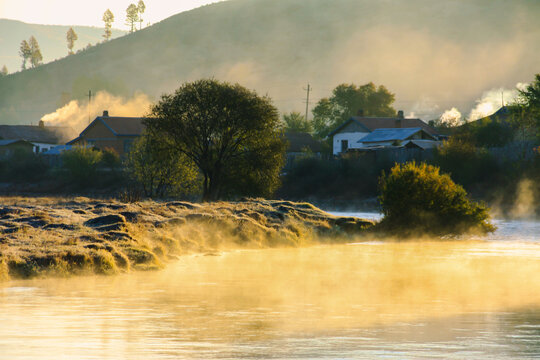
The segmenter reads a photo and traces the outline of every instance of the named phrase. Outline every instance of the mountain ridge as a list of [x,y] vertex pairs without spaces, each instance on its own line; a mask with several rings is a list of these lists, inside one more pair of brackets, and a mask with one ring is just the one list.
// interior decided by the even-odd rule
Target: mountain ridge
[[21,123],[36,122],[40,117],[62,105],[62,94],[69,94],[70,99],[84,99],[88,91],[106,90],[112,94],[129,97],[139,90],[156,99],[163,93],[172,91],[183,82],[205,77],[235,82],[272,97],[282,111],[304,109],[305,87],[309,81],[314,88],[312,99],[328,96],[336,85],[343,82],[362,84],[372,81],[384,85],[396,94],[396,107],[426,119],[454,105],[466,112],[486,90],[498,87],[512,88],[518,82],[528,81],[539,71],[536,59],[540,58],[540,26],[536,20],[540,15],[540,3],[527,0],[517,0],[511,3],[498,0],[449,1],[441,4],[426,0],[415,0],[405,3],[393,0],[309,0],[233,0],[209,5],[172,16],[140,31],[100,44],[80,53],[0,80],[0,123]]

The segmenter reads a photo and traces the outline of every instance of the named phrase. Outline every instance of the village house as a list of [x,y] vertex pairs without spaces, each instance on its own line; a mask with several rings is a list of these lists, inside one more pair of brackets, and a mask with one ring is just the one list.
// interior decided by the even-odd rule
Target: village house
[[421,128],[385,128],[381,129],[376,129],[358,141],[360,148],[375,147],[406,146],[411,147],[415,145],[418,148],[427,148],[429,143],[433,143],[433,148],[438,142],[436,138]]
[[128,153],[134,141],[143,133],[144,127],[143,120],[145,119],[141,117],[117,117],[109,116],[108,111],[104,111],[102,116],[99,116],[93,121],[82,131],[78,137],[68,142],[67,145],[76,146],[83,146],[90,145],[99,149],[112,149],[122,156]]
[[[25,141],[31,143],[34,147],[30,150],[36,153],[41,153],[48,150],[57,145],[63,144],[73,136],[73,130],[67,127],[51,126],[45,126],[44,122],[40,121],[38,126],[32,125],[0,125],[0,140],[19,141]],[[23,148],[28,149],[27,143]]]
[[[346,152],[350,149],[359,149],[368,145],[371,146],[377,142],[366,143],[361,140],[376,130],[385,129],[421,129],[424,137],[429,137],[428,141],[437,141],[439,135],[435,129],[418,118],[404,118],[403,111],[399,111],[396,117],[364,117],[361,109],[357,115],[350,118],[328,135],[332,138],[333,155],[337,155]],[[399,131],[395,133],[378,133],[375,135],[383,135],[392,137],[403,136],[409,133],[408,131]],[[397,140],[403,141],[400,139],[395,139],[392,141],[380,141],[379,147],[390,146]]]
[[[67,142],[66,146],[54,148],[47,154],[56,155],[62,152],[71,149],[72,146],[91,146],[102,150],[107,148],[115,150],[121,157],[129,152],[134,140],[141,136],[144,130],[143,117],[117,117],[109,116],[108,111],[104,111],[102,116],[99,116],[86,127],[77,138]],[[305,133],[294,133],[285,133],[284,137],[288,144],[287,151],[287,156],[292,157],[309,152],[315,154],[320,154],[321,150],[321,144],[312,138],[311,134]]]

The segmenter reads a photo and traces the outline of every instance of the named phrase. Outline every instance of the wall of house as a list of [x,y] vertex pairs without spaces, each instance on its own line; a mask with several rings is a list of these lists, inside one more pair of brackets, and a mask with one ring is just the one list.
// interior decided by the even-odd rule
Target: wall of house
[[60,144],[52,144],[44,143],[32,142],[32,143],[34,146],[34,152],[37,153],[41,153],[50,149]]
[[358,143],[359,140],[363,138],[369,134],[368,132],[341,132],[334,135],[333,140],[333,154],[336,155],[340,154],[342,149],[342,140],[348,140],[348,149],[353,149],[362,147],[362,144]]
[[87,144],[92,145],[101,150],[104,150],[108,148],[116,151],[120,156],[124,156],[129,150],[137,136],[117,136],[107,127],[100,121],[96,121],[91,127],[89,127],[77,142],[73,143],[73,145],[78,145]]

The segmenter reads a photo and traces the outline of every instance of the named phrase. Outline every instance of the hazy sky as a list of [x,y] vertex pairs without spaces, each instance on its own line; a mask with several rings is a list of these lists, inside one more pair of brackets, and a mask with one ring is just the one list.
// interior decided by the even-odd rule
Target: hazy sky
[[[139,0],[0,0],[0,18],[14,19],[30,23],[47,24],[76,25],[103,26],[102,17],[107,7],[112,11],[115,17],[114,28],[126,29],[125,20],[126,9],[132,3],[136,4]],[[180,12],[219,1],[221,0],[144,0],[147,9],[143,15],[144,24],[157,22]]]

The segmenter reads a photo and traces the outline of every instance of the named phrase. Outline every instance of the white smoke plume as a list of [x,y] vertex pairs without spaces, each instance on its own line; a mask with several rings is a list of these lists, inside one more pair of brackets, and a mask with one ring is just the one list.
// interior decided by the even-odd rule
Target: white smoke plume
[[91,122],[98,116],[102,114],[104,110],[108,110],[110,116],[145,116],[149,111],[152,103],[150,99],[146,94],[140,93],[134,95],[134,97],[128,99],[112,95],[104,91],[100,91],[95,96],[90,103],[73,100],[64,106],[51,113],[45,115],[40,119],[48,126],[59,126],[71,128],[79,134],[89,123],[89,117]]
[[473,121],[490,115],[496,112],[503,104],[506,105],[510,104],[516,101],[519,94],[518,90],[525,88],[528,85],[523,83],[518,83],[514,89],[508,89],[500,88],[492,89],[483,93],[481,98],[476,101],[476,106],[471,111],[467,119],[469,121]]
[[449,110],[447,110],[440,116],[439,121],[440,125],[446,126],[449,127],[453,127],[461,125],[463,123],[462,118],[462,114],[457,108],[453,107]]

